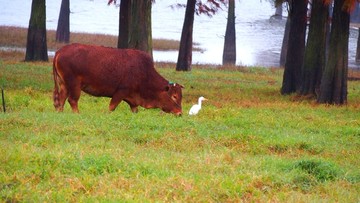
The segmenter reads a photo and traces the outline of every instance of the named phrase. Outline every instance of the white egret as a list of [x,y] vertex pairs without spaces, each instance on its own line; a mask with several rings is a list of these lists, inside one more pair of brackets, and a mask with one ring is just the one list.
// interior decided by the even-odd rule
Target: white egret
[[200,112],[202,101],[207,100],[207,99],[202,96],[200,98],[199,96],[198,103],[198,104],[193,105],[190,110],[189,113],[189,115],[194,115],[198,114],[199,110]]

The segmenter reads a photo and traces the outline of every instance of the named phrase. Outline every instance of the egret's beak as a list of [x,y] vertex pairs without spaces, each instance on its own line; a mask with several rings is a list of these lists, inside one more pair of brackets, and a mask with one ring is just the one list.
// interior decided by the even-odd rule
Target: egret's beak
[[202,99],[205,100],[209,100],[206,98]]

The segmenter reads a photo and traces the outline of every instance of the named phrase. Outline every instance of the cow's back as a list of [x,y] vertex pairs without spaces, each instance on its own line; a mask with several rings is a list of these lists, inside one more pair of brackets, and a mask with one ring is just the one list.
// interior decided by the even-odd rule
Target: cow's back
[[107,96],[111,97],[116,90],[120,88],[128,89],[137,92],[142,90],[141,86],[147,86],[147,88],[155,88],[154,84],[159,83],[165,84],[166,80],[163,78],[155,71],[152,59],[149,55],[141,51],[130,49],[119,49],[79,44],[73,44],[62,47],[56,54],[55,58],[57,65],[59,74],[68,79],[81,80],[82,90],[96,96]]

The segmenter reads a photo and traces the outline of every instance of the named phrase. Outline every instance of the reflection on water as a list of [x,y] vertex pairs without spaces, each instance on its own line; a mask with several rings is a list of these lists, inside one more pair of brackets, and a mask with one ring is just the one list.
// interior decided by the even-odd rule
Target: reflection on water
[[[236,1],[236,9],[237,65],[278,66],[279,62],[281,46],[286,18],[281,20],[274,20],[269,17],[274,14],[275,10],[268,1],[248,0],[244,1]],[[70,2],[70,8],[71,12],[70,21],[70,31],[75,32],[102,33],[116,35],[118,34],[118,20],[119,8],[114,6],[107,6],[107,0],[78,0]],[[200,43],[200,47],[206,51],[198,52],[193,53],[193,64],[201,63],[221,64],[227,13],[225,8],[216,15],[211,18],[204,16],[196,16],[194,24],[194,42]],[[152,19],[153,37],[179,40],[183,23],[185,9],[172,9],[170,6],[177,3],[186,3],[186,0],[157,0],[152,9]],[[25,1],[21,0],[12,0],[0,3],[0,25],[9,25],[27,27],[29,22],[31,4],[30,0]],[[46,0],[47,18],[47,29],[56,29],[61,1],[57,0]],[[357,30],[351,29],[349,44],[349,65],[353,67],[357,66],[354,62],[356,46],[356,42],[358,34]],[[157,61],[163,61],[176,62],[178,53],[174,51],[165,52],[161,51],[154,51],[154,59]]]

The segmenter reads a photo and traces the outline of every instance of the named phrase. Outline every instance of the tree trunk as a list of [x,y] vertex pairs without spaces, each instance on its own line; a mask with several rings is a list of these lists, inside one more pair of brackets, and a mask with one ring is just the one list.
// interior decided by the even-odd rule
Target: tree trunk
[[177,71],[191,71],[192,57],[193,32],[193,25],[195,8],[196,0],[187,0],[187,4],[186,9],[184,22],[182,32],[180,43],[179,53],[176,68]]
[[235,21],[235,0],[229,0],[228,16],[225,37],[224,45],[223,58],[223,65],[235,65],[236,61],[236,40]]
[[25,57],[25,61],[48,61],[47,45],[46,32],[46,11],[45,0],[33,0],[32,2],[31,15],[30,19],[29,24],[27,39],[26,53]]
[[354,10],[351,12],[350,17],[350,22],[353,23],[360,23],[360,11],[359,2],[355,2]]
[[129,47],[144,51],[151,55],[152,57],[152,40],[151,17],[151,3],[153,3],[149,0],[132,0],[131,7],[131,20],[129,38]]
[[152,56],[152,39],[151,16],[151,0],[130,0],[124,1],[124,0],[120,2],[119,25],[118,48],[131,48],[141,50],[146,52]]
[[[353,23],[360,23],[360,10],[359,3],[357,2],[355,3],[355,7],[354,9],[350,15],[350,22]],[[358,65],[360,62],[360,28],[358,28],[358,34],[357,45],[355,61]]]
[[333,14],[331,30],[330,39],[329,56],[322,77],[320,88],[320,93],[318,97],[318,103],[339,104],[346,104],[347,100],[347,84],[348,62],[348,52],[349,30],[349,26],[350,16],[348,12],[343,10],[345,0],[335,0]]
[[322,73],[325,67],[326,57],[326,31],[328,15],[328,6],[324,5],[323,0],[313,0],[312,3],[311,16],[308,36],[307,43],[305,51],[304,62],[302,70],[302,81],[300,93],[302,95],[315,95],[315,90],[318,90],[320,87]]
[[284,35],[282,43],[281,53],[280,56],[280,66],[283,67],[285,66],[286,59],[288,47],[289,36],[290,26],[291,19],[290,16],[288,16],[285,27]]
[[358,65],[360,62],[360,28],[358,28],[358,36],[357,43],[356,56],[355,61]]
[[290,18],[291,18],[289,35],[288,48],[283,78],[283,82],[281,90],[281,94],[288,94],[293,93],[299,90],[301,85],[301,69],[303,61],[304,56],[305,42],[306,26],[307,20],[307,0],[293,0],[289,2],[290,6]]
[[117,47],[123,49],[129,48],[129,32],[131,21],[130,23],[131,17],[130,18],[131,8],[131,1],[133,0],[127,0],[125,1],[121,1],[120,5],[119,14],[119,28],[118,43]]
[[58,22],[56,34],[56,41],[58,42],[69,43],[70,39],[70,0],[62,0],[60,12]]
[[[326,62],[327,62],[329,54],[330,40],[331,23],[330,20],[328,20],[326,24]],[[331,3],[328,7],[329,8],[328,13],[328,19],[330,19],[331,19],[333,14],[332,15],[333,10],[332,5]],[[334,0],[330,1],[332,2]]]
[[274,16],[275,19],[280,19],[278,20],[282,19],[283,8],[282,4],[278,4],[280,5],[276,6],[276,10]]

